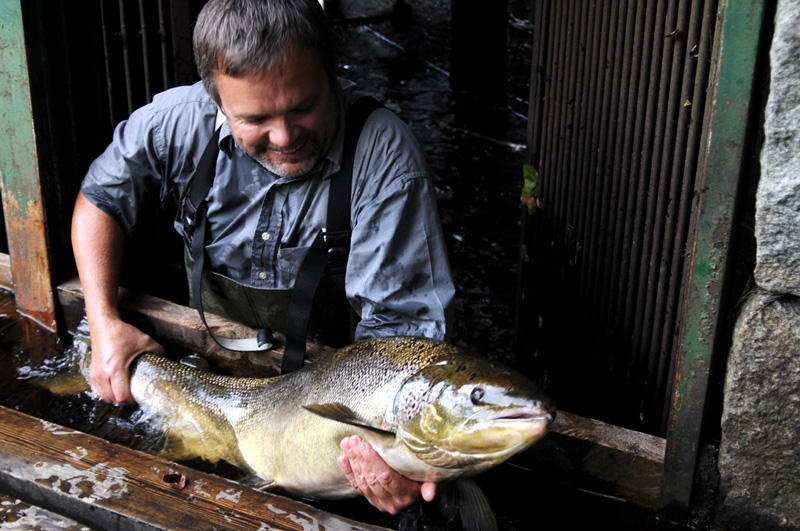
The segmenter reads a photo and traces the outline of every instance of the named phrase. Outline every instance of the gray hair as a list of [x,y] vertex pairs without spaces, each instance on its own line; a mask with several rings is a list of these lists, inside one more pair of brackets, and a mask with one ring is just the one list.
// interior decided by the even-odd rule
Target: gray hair
[[216,74],[220,73],[233,77],[265,71],[283,62],[290,44],[295,43],[307,46],[318,53],[331,85],[336,77],[337,60],[327,16],[317,0],[210,0],[203,8],[198,17],[193,35],[193,42],[195,62],[206,91],[220,105],[220,99],[216,84]]

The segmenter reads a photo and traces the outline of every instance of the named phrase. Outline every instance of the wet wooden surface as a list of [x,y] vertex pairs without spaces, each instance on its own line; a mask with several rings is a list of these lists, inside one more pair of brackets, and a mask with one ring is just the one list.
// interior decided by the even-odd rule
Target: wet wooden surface
[[[196,353],[210,360],[219,368],[231,374],[242,376],[262,377],[278,375],[285,341],[281,334],[275,332],[275,345],[273,349],[263,352],[231,352],[217,345],[206,329],[195,309],[180,305],[155,297],[140,294],[121,288],[119,296],[119,305],[127,319],[160,341],[168,341],[170,347]],[[68,330],[74,330],[85,313],[83,295],[79,280],[77,278],[58,286],[58,299],[63,310]],[[206,312],[207,323],[218,336],[232,338],[255,337],[257,330]],[[307,359],[312,361],[330,352],[331,348],[308,342],[307,347]]]
[[0,493],[0,528],[5,530],[24,531],[92,531],[89,527],[63,516],[30,504],[14,496],[10,496]]
[[[656,507],[660,491],[666,440],[562,411],[545,439],[515,459],[521,465],[534,469],[557,482],[623,499],[640,507],[651,509]],[[234,374],[256,376],[268,376],[277,373],[282,353],[281,337],[277,336],[276,348],[266,353],[246,353],[241,356],[218,347],[210,338],[195,310],[160,299],[121,290],[120,301],[130,319],[159,339],[168,340],[170,345],[202,354],[220,367]],[[79,282],[74,280],[59,286],[57,292],[69,329],[73,329],[83,316],[83,297]],[[254,334],[254,330],[209,314],[209,323],[217,333],[231,337]],[[312,361],[331,349],[309,343],[309,356]],[[0,286],[11,280],[0,253]]]
[[[362,524],[339,517],[286,497],[260,492],[235,482],[188,468],[5,408],[0,408],[0,447],[3,455],[0,461],[0,491],[93,528],[100,529],[196,530],[201,529],[251,530],[258,529],[296,530],[378,530],[383,528]],[[175,476],[185,478],[185,486],[178,488],[170,480]]]

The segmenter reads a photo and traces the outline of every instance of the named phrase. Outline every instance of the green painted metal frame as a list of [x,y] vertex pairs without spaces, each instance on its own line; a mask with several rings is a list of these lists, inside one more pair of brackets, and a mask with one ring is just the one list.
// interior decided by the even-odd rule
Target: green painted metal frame
[[51,330],[56,330],[56,311],[54,290],[52,285],[50,252],[40,176],[36,132],[24,32],[21,0],[0,1],[0,119],[4,140],[0,145],[0,179],[3,203],[17,306],[20,312],[34,319]]
[[688,256],[687,286],[683,309],[683,325],[680,331],[675,384],[670,415],[659,512],[666,519],[682,523],[688,516],[697,461],[712,360],[721,335],[728,332],[722,324],[724,282],[731,249],[731,236],[749,135],[753,113],[751,102],[765,7],[763,0],[722,0],[719,6],[705,121],[706,127],[703,138],[697,174],[696,197],[690,240],[693,244]]

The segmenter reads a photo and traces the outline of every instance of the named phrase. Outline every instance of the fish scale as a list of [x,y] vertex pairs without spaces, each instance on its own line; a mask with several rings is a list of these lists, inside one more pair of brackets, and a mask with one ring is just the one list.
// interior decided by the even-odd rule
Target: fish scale
[[272,378],[243,378],[219,375],[193,369],[152,354],[141,355],[133,369],[131,383],[134,398],[168,436],[164,456],[174,459],[201,457],[210,461],[224,460],[260,478],[265,483],[308,498],[333,499],[358,495],[336,464],[341,439],[354,433],[369,441],[391,468],[414,480],[445,481],[468,477],[500,463],[538,441],[548,430],[556,411],[549,399],[527,378],[496,362],[472,354],[446,342],[420,338],[400,337],[368,340],[345,347],[297,371]]

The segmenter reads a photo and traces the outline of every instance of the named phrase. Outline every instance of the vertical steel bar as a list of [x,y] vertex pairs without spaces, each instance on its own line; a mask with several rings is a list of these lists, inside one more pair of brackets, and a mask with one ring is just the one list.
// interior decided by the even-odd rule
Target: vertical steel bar
[[645,17],[644,50],[640,73],[640,81],[636,106],[637,114],[634,129],[633,146],[629,155],[630,159],[629,173],[636,176],[637,186],[635,193],[630,194],[627,209],[631,214],[625,230],[625,241],[630,243],[627,249],[623,249],[623,253],[630,256],[629,268],[627,274],[628,281],[624,284],[624,304],[625,312],[623,321],[626,325],[623,335],[627,342],[632,356],[627,360],[630,367],[638,339],[638,332],[633,325],[636,308],[637,293],[636,288],[639,283],[639,261],[641,254],[643,235],[643,220],[645,213],[641,205],[646,196],[645,192],[649,176],[646,163],[645,149],[649,144],[649,137],[651,125],[651,110],[658,70],[657,66],[660,62],[660,38],[655,37],[663,27],[658,16],[662,3],[646,2],[647,8]]
[[107,16],[105,10],[105,3],[103,0],[99,0],[103,42],[104,62],[107,88],[109,112],[110,124],[110,130],[113,130],[117,122],[116,115],[114,109],[114,93],[111,72],[111,65],[109,43],[111,36],[107,24]]
[[653,57],[654,67],[651,72],[649,89],[654,97],[648,99],[641,167],[645,177],[640,183],[641,196],[638,212],[642,212],[640,228],[641,241],[638,255],[637,274],[638,282],[634,289],[635,299],[630,309],[633,320],[633,336],[629,374],[631,380],[629,403],[634,405],[639,403],[638,399],[641,391],[641,368],[647,361],[643,344],[647,339],[646,305],[650,266],[651,251],[654,237],[653,229],[658,185],[658,175],[654,173],[655,161],[661,130],[659,118],[663,116],[665,105],[664,78],[669,71],[669,66],[665,65],[669,58],[665,51],[665,29],[667,25],[667,14],[674,3],[670,0],[658,4],[655,32],[652,37],[656,52]]
[[162,76],[162,87],[165,89],[171,87],[169,71],[169,61],[168,40],[166,24],[166,20],[164,14],[163,0],[158,0],[157,6],[158,10],[159,30],[161,58]]
[[765,5],[760,0],[723,0],[720,4],[705,122],[695,188],[696,202],[689,233],[692,243],[687,260],[686,276],[687,284],[679,334],[675,386],[673,390],[660,502],[660,512],[664,518],[674,521],[685,521],[689,511],[711,363],[721,319],[720,303],[723,292],[733,216],[749,129],[754,125],[751,104],[755,69]]
[[684,172],[691,130],[702,127],[702,121],[690,122],[688,117],[691,110],[687,103],[691,103],[697,73],[697,61],[689,56],[689,45],[699,40],[702,23],[703,2],[698,0],[683,5],[680,25],[683,35],[676,53],[676,61],[681,63],[682,76],[680,93],[676,99],[674,126],[675,148],[672,153],[669,166],[671,183],[667,208],[663,254],[659,276],[661,302],[655,319],[660,325],[658,337],[654,338],[651,348],[651,355],[649,407],[650,431],[660,430],[663,422],[663,406],[667,384],[666,375],[672,350],[677,299],[679,295],[682,260],[682,250],[685,244],[685,221],[690,213],[686,200],[694,186],[694,174]]
[[581,282],[589,275],[588,270],[589,265],[586,255],[586,246],[590,240],[591,228],[589,217],[591,204],[592,182],[588,175],[591,173],[589,160],[591,155],[590,141],[593,130],[593,126],[596,91],[596,80],[600,49],[599,39],[602,33],[602,18],[599,13],[597,2],[591,2],[588,10],[585,15],[589,20],[586,40],[587,52],[582,77],[580,81],[582,88],[582,97],[580,106],[579,121],[580,135],[577,140],[576,152],[577,164],[577,174],[581,177],[580,192],[580,210],[577,222],[579,239],[583,244],[584,249],[582,258],[580,262],[578,275]]
[[658,188],[653,229],[654,237],[651,255],[646,305],[647,313],[645,320],[646,333],[642,348],[647,360],[640,378],[640,399],[638,403],[643,404],[644,427],[648,428],[651,422],[649,414],[651,408],[659,357],[658,352],[663,329],[668,288],[665,281],[668,272],[665,266],[670,263],[668,251],[672,248],[672,231],[678,202],[676,197],[681,183],[679,179],[673,179],[672,167],[675,155],[682,157],[683,149],[677,133],[678,123],[683,111],[681,92],[685,62],[686,41],[691,3],[687,0],[678,0],[673,6],[667,28],[671,30],[664,37],[669,41],[669,76],[664,79],[664,113],[660,120],[662,125],[657,164],[654,160],[653,172],[658,175]]
[[598,347],[593,360],[596,373],[607,382],[611,367],[605,363],[610,346],[608,340],[609,332],[614,329],[616,317],[613,310],[615,306],[612,296],[616,282],[613,274],[618,258],[613,254],[615,229],[618,220],[617,203],[624,187],[622,182],[626,177],[619,174],[615,157],[616,145],[623,140],[619,130],[620,125],[625,123],[627,79],[629,75],[633,28],[629,23],[630,14],[627,1],[623,0],[619,3],[616,17],[617,21],[614,33],[616,44],[613,54],[613,65],[611,93],[608,107],[603,111],[607,119],[607,125],[603,134],[606,142],[602,152],[601,167],[604,177],[604,196],[601,223],[603,234],[598,273],[596,281],[599,287],[595,300],[600,312],[595,324]]
[[[620,119],[618,124],[614,170],[622,184],[618,202],[614,207],[617,213],[612,254],[615,258],[611,274],[612,284],[609,288],[613,305],[608,312],[613,316],[614,322],[608,333],[609,338],[616,338],[616,342],[609,341],[611,350],[605,353],[602,364],[612,367],[622,367],[621,359],[625,337],[624,308],[624,290],[631,261],[631,257],[627,249],[630,243],[627,237],[627,229],[631,216],[630,203],[638,184],[638,174],[630,172],[631,154],[635,132],[639,83],[645,51],[644,41],[646,4],[632,0],[628,7],[629,11],[627,26],[633,30],[631,48],[625,55],[631,54],[625,76],[626,84],[624,97],[625,103],[624,119]],[[609,387],[613,389],[619,388],[620,371],[616,370]]]
[[170,0],[171,41],[174,61],[173,65],[175,85],[183,85],[192,83],[193,79],[193,67],[191,33],[191,26],[192,22],[190,17],[189,0]]
[[602,178],[604,174],[598,160],[603,140],[602,135],[605,125],[605,111],[610,93],[610,76],[608,62],[609,56],[613,54],[614,40],[613,29],[609,29],[610,25],[616,21],[616,17],[612,17],[612,10],[616,2],[605,2],[602,18],[603,35],[598,61],[594,115],[600,117],[593,120],[592,136],[589,143],[588,165],[585,176],[590,180],[590,197],[588,218],[590,231],[585,244],[587,271],[587,276],[582,280],[583,294],[581,298],[585,300],[587,304],[592,304],[591,298],[593,291],[592,284],[599,268],[597,261],[600,243],[600,221],[602,214],[602,205],[603,187]]
[[682,241],[676,243],[673,255],[676,261],[672,269],[672,274],[677,277],[672,281],[680,284],[679,297],[676,306],[673,327],[665,332],[671,334],[670,343],[671,352],[669,374],[665,380],[667,387],[664,391],[661,432],[666,433],[670,405],[669,395],[675,376],[677,330],[681,328],[680,317],[680,310],[683,306],[686,295],[682,273],[685,269],[685,265],[679,267],[678,260],[683,264],[688,244],[688,228],[692,211],[694,183],[697,168],[701,136],[704,126],[703,120],[710,69],[712,43],[717,10],[717,0],[708,0],[704,2],[699,40],[690,42],[690,60],[693,56],[697,62],[697,72],[692,100],[689,137],[683,171],[684,179],[687,183],[691,181],[692,186],[682,195],[681,210],[686,213],[681,215],[677,232],[682,235]]
[[[520,344],[530,347],[528,360],[520,360],[519,366],[524,362],[537,365],[531,367],[538,374],[546,374],[542,357],[532,355],[540,349],[539,318],[542,303],[539,289],[541,278],[541,232],[542,215],[529,215],[524,206],[521,210],[521,224],[520,283],[519,308],[527,310],[518,312],[517,329],[521,339]],[[547,80],[547,60],[549,53],[549,38],[550,0],[542,0],[537,2],[533,13],[534,33],[532,52],[531,90],[526,155],[528,163],[538,170],[541,166],[542,158],[542,137],[544,108]]]
[[[563,3],[557,2],[551,9],[548,35],[550,39],[548,47],[548,56],[546,65],[545,118],[546,116],[545,128],[546,134],[543,139],[543,146],[539,171],[539,185],[544,208],[537,221],[542,237],[539,248],[542,261],[538,269],[541,275],[539,288],[537,292],[542,302],[540,318],[544,324],[540,330],[540,343],[543,352],[549,352],[553,350],[549,342],[555,335],[552,329],[557,323],[558,319],[552,319],[552,283],[547,282],[557,269],[557,262],[554,258],[553,249],[547,245],[547,239],[557,231],[557,221],[554,215],[556,183],[554,179],[553,156],[555,145],[553,132],[555,128],[554,102],[557,91],[560,50],[558,47],[560,27],[558,23],[563,9]],[[550,374],[556,373],[552,363],[548,363]]]
[[122,41],[123,65],[126,84],[126,89],[128,109],[128,114],[132,113],[134,109],[133,105],[132,76],[129,53],[129,43],[124,0],[119,0],[120,33]]
[[148,46],[148,31],[144,4],[144,0],[139,0],[140,35],[142,48],[142,56],[143,72],[145,91],[146,101],[149,102],[152,100],[152,85],[150,77],[150,62]]

